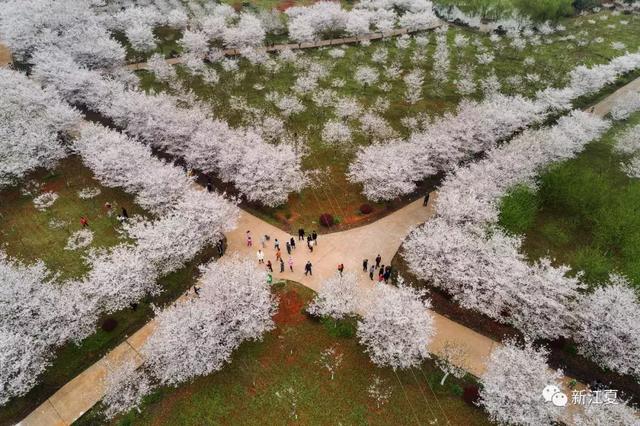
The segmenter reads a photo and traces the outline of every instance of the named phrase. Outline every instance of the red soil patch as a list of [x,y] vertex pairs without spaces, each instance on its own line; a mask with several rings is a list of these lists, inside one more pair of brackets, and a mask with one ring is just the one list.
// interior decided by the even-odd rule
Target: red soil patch
[[44,184],[41,189],[43,193],[44,192],[48,191],[57,192],[62,188],[64,187],[64,182],[61,180],[54,180]]
[[290,214],[288,218],[287,217],[284,213],[279,212],[275,214],[275,218],[281,223],[285,225],[290,225],[301,217],[301,215],[295,212]]
[[279,295],[279,308],[274,318],[275,323],[279,325],[286,324],[297,324],[304,321],[305,317],[302,311],[304,303],[298,294],[294,290],[290,290]]
[[295,1],[293,0],[282,0],[276,7],[280,12],[284,12],[285,11],[289,8],[295,5]]

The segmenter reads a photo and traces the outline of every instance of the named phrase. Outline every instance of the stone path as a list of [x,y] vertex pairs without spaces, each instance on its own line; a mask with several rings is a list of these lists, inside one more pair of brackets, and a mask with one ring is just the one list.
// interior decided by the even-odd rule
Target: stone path
[[[417,31],[410,31],[406,28],[401,28],[382,32],[370,33],[352,37],[347,37],[311,42],[281,44],[263,47],[255,49],[262,52],[273,53],[288,49],[292,50],[307,49],[348,44],[352,44],[364,41],[368,41],[410,34]],[[147,68],[147,62],[141,62],[139,63],[129,64],[125,67],[130,70],[142,70]],[[444,21],[439,20],[430,26],[418,31],[427,31],[432,30],[446,24]],[[184,57],[167,58],[166,62],[171,65],[179,64],[184,62]],[[227,49],[223,51],[225,56],[235,56],[240,55],[240,49]]]

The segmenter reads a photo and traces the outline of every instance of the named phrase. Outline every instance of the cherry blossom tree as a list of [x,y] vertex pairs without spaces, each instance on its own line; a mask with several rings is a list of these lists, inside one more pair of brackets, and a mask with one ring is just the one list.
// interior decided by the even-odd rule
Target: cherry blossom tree
[[596,288],[593,292],[582,297],[578,309],[578,319],[574,336],[579,352],[609,369],[625,374],[634,376],[640,380],[640,324],[637,319],[640,312],[640,304],[638,296],[627,279],[621,276],[613,275],[608,285]]
[[3,367],[0,371],[0,405],[4,405],[10,398],[23,395],[37,383],[37,378],[45,369],[52,355],[52,348],[71,340],[77,341],[89,334],[97,317],[92,311],[93,305],[84,301],[81,293],[74,289],[57,285],[55,276],[40,262],[30,265],[26,265],[8,257],[4,252],[0,251],[0,317],[0,336],[3,343],[0,347],[0,357]]
[[0,98],[0,138],[3,142],[3,152],[0,164],[0,187],[14,184],[27,173],[39,167],[51,168],[67,154],[59,138],[59,132],[69,131],[80,119],[79,112],[65,104],[52,90],[44,90],[21,73],[4,69],[0,69],[0,90],[3,94]]
[[342,275],[337,274],[323,281],[317,294],[307,309],[308,312],[316,316],[329,316],[335,319],[342,319],[343,317],[356,314],[359,306],[359,299],[362,295],[358,288],[357,276],[353,273],[346,273]]
[[266,35],[261,22],[256,16],[248,13],[242,13],[239,18],[238,23],[234,26],[228,26],[223,32],[223,40],[226,47],[235,48],[250,46],[257,46],[263,44]]
[[102,400],[102,404],[105,408],[103,412],[107,419],[112,419],[118,414],[138,407],[142,402],[143,397],[152,392],[152,384],[148,375],[133,362],[133,360],[129,360],[118,364],[112,363],[107,363],[107,374],[104,380],[105,392]]
[[202,268],[201,288],[199,296],[195,297],[159,312],[156,319],[157,325],[156,329],[142,349],[146,367],[161,384],[175,385],[198,376],[209,374],[221,368],[242,341],[260,339],[263,334],[273,328],[271,316],[275,313],[276,305],[266,282],[266,273],[249,260],[232,259],[222,264],[213,262]]
[[552,371],[547,364],[547,351],[543,348],[535,348],[530,342],[521,347],[512,341],[508,341],[493,350],[487,363],[486,371],[481,378],[480,404],[489,414],[491,420],[501,424],[512,424],[537,426],[552,424],[558,420],[562,409],[544,400],[542,392],[545,387],[550,385],[560,387],[561,371]]
[[351,131],[349,127],[341,121],[331,120],[326,122],[323,128],[321,136],[323,141],[330,144],[337,143],[345,143],[351,141]]
[[625,94],[615,100],[611,108],[611,115],[613,119],[618,120],[626,119],[634,112],[640,110],[640,91],[633,91]]
[[[581,96],[595,93],[620,76],[640,66],[640,53],[630,53],[613,59],[608,63],[590,68],[578,67],[571,73],[569,86],[561,89],[550,88],[538,93],[534,101],[518,96],[493,95],[481,102],[463,101],[459,106],[456,114],[447,114],[427,127],[423,132],[413,133],[409,140],[359,149],[355,159],[349,166],[348,177],[353,182],[363,184],[363,194],[373,200],[392,199],[411,192],[415,189],[415,182],[442,171],[447,171],[476,154],[490,149],[516,132],[541,121],[551,113],[558,113],[569,108],[571,102]],[[372,156],[369,151],[376,151],[378,158],[389,158],[396,164],[391,169],[367,167],[367,162]],[[396,181],[395,188],[406,192],[385,191],[384,198],[377,189],[380,185],[389,186],[388,181]]]
[[405,98],[409,103],[414,104],[418,102],[422,97],[422,87],[424,83],[424,74],[421,70],[417,69],[410,72],[403,77],[406,87]]
[[369,303],[363,310],[362,319],[358,321],[357,337],[374,363],[380,366],[389,366],[395,369],[401,369],[413,367],[420,364],[422,360],[429,357],[427,347],[435,332],[432,317],[428,310],[431,302],[423,299],[425,295],[419,291],[405,285],[401,282],[398,287],[382,284],[377,284],[372,291]]
[[448,376],[452,375],[457,378],[462,378],[466,375],[468,368],[468,352],[466,347],[461,343],[453,341],[446,341],[436,360],[436,365],[445,373],[439,385],[443,386]]
[[[288,143],[282,142],[277,145],[269,144],[257,133],[248,129],[234,129],[223,121],[209,117],[208,113],[197,105],[181,107],[177,98],[165,94],[151,95],[135,90],[128,90],[116,81],[106,79],[99,74],[77,66],[60,52],[53,55],[43,55],[34,69],[34,74],[38,80],[54,87],[70,102],[81,103],[109,118],[119,127],[152,147],[185,160],[189,167],[208,173],[217,173],[224,181],[231,182],[251,201],[258,201],[271,207],[286,202],[289,193],[299,191],[309,182],[301,168],[301,153]],[[281,174],[272,172],[277,169]]]
[[165,212],[176,204],[193,185],[193,180],[187,176],[182,169],[166,163],[153,156],[150,148],[120,133],[95,124],[87,124],[81,130],[80,137],[74,142],[74,148],[81,156],[84,162],[104,185],[114,187],[122,187],[126,192],[136,193],[136,203],[157,213]]
[[156,53],[151,56],[147,61],[147,69],[153,73],[156,79],[162,82],[168,82],[173,80],[176,78],[176,74],[175,70],[172,66],[168,64],[162,55]]
[[640,414],[637,409],[631,406],[626,401],[616,400],[615,401],[603,404],[586,404],[578,411],[574,415],[572,419],[575,426],[606,426],[610,425],[629,426],[634,426],[638,424],[638,417]]
[[60,0],[53,2],[46,0],[10,0],[3,3],[0,19],[0,38],[9,46],[16,57],[23,61],[29,61],[33,51],[40,50],[60,49],[66,52],[78,62],[92,68],[120,65],[124,62],[125,52],[123,47],[115,40],[111,38],[105,27],[89,6],[89,2],[78,2],[74,0]]

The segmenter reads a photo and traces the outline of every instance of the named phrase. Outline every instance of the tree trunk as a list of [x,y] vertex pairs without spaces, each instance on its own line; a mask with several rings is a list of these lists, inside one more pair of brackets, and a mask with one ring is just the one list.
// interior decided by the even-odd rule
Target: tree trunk
[[440,384],[442,386],[444,385],[445,381],[449,374],[450,373],[446,372],[441,381]]

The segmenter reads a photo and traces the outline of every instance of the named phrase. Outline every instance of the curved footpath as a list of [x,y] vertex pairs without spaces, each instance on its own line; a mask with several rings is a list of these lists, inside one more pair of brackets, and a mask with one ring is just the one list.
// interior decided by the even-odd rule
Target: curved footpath
[[[339,263],[344,263],[346,271],[357,271],[363,287],[374,285],[362,271],[361,261],[367,257],[370,262],[380,253],[383,263],[387,265],[398,250],[403,240],[412,228],[424,222],[433,215],[437,195],[434,191],[428,207],[424,207],[420,199],[377,221],[355,229],[318,236],[318,244],[313,253],[309,253],[304,243],[293,252],[294,272],[275,273],[274,278],[284,278],[296,281],[316,291],[323,280],[335,274]],[[24,425],[70,425],[103,397],[106,362],[118,363],[131,358],[140,364],[142,358],[139,351],[155,327],[152,320],[97,362],[60,389],[19,424]],[[469,350],[465,368],[475,376],[482,376],[487,358],[494,347],[499,343],[432,311],[435,321],[436,333],[428,350],[438,356],[446,342],[459,342]],[[221,261],[229,255],[248,256],[256,260],[256,251],[260,245],[260,235],[268,234],[271,238],[265,250],[265,259],[271,260],[276,271],[274,243],[275,238],[279,239],[285,259],[288,259],[283,245],[291,236],[283,231],[242,210],[236,230],[227,234],[228,245],[227,254]],[[595,114],[603,116],[608,113],[614,100],[621,95],[633,90],[640,90],[640,77],[610,95],[593,107]],[[303,274],[304,265],[308,259],[313,263],[313,275],[308,277]],[[253,247],[246,247],[246,230],[252,231]],[[572,405],[567,410],[568,415],[577,406]],[[565,378],[567,384],[570,378]]]

